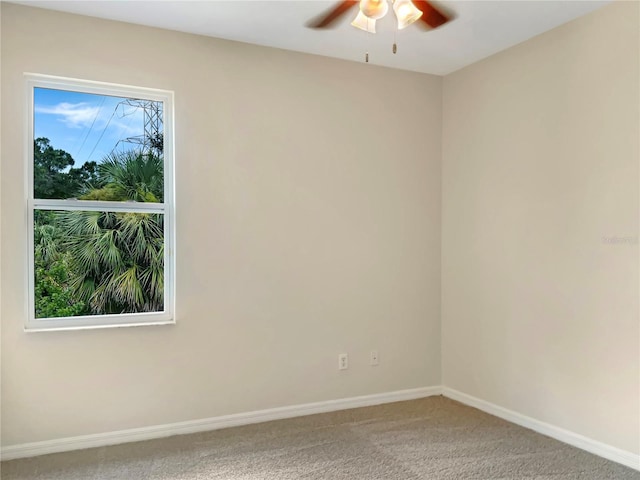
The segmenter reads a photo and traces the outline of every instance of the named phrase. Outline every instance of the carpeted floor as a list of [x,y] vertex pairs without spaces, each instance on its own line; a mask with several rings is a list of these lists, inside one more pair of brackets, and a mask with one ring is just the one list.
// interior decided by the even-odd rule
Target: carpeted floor
[[266,480],[323,479],[334,480],[492,479],[571,480],[640,479],[640,473],[582,451],[443,397],[431,397],[423,399],[297,418],[209,432],[3,462],[1,480],[210,480]]

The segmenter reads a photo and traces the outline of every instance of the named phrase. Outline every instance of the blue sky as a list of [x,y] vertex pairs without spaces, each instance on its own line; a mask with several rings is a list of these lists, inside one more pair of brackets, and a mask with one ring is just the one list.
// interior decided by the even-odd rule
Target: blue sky
[[[79,167],[87,160],[99,161],[114,150],[119,140],[132,136],[143,135],[143,109],[121,104],[126,98],[40,88],[34,88],[34,138],[47,137],[54,148],[65,150],[75,159],[75,167]],[[135,145],[119,143],[117,150],[135,147]]]

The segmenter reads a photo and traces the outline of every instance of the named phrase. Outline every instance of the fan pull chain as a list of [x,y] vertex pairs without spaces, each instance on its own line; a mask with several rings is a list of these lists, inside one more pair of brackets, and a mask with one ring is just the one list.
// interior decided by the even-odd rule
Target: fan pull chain
[[397,45],[396,41],[397,31],[398,29],[396,25],[396,29],[394,31],[394,41],[392,49],[393,54],[396,54],[397,52]]
[[[368,63],[369,61],[369,56],[368,47],[367,50],[365,54],[365,63]],[[370,26],[369,24],[370,20],[368,16],[367,19],[367,31],[368,31]],[[368,40],[367,39],[367,43],[370,44],[370,41]],[[371,37],[367,36],[368,39]]]

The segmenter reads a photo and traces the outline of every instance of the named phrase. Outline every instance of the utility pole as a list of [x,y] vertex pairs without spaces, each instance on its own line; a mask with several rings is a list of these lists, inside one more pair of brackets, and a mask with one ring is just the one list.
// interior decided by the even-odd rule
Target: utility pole
[[143,154],[153,153],[160,154],[163,152],[163,115],[162,102],[148,100],[128,98],[119,103],[119,104],[143,109],[144,129],[144,135],[132,136],[119,141],[139,145]]

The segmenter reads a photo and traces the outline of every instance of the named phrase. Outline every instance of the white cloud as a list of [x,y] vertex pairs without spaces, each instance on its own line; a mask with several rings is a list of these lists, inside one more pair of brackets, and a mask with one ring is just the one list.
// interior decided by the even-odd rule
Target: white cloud
[[98,114],[100,108],[96,106],[89,106],[85,103],[80,103],[74,104],[63,102],[51,107],[40,106],[36,106],[34,110],[38,113],[57,115],[61,117],[60,120],[66,124],[66,126],[73,128],[80,128],[90,126]]

